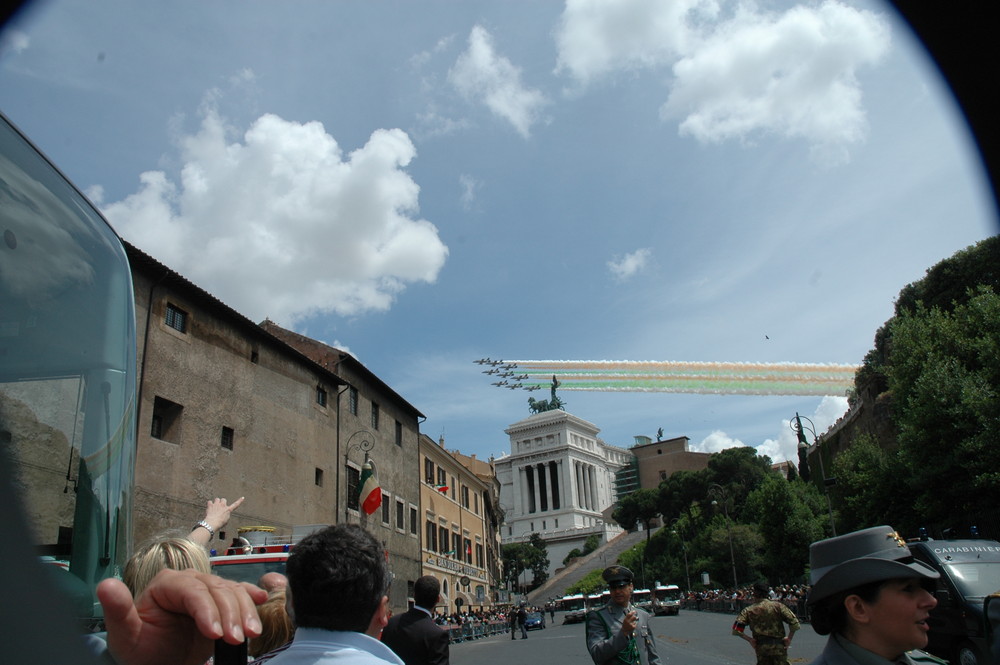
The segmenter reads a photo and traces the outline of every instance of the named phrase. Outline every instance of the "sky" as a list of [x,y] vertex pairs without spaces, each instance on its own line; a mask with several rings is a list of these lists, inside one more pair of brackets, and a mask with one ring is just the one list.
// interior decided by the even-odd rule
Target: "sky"
[[[734,2],[727,0],[407,1],[334,2],[51,0],[32,3],[0,33],[0,108],[94,201],[121,236],[254,321],[267,319],[352,353],[426,417],[420,431],[456,450],[484,458],[510,452],[505,428],[529,415],[527,398],[549,396],[493,386],[476,358],[536,360],[860,364],[901,288],[958,250],[997,232],[996,216],[982,167],[967,128],[936,69],[892,8],[876,1]],[[637,436],[689,437],[691,450],[710,452],[745,444],[778,461],[797,458],[789,420],[801,412],[821,434],[846,411],[846,397],[566,391],[559,392],[567,411],[596,425],[607,443],[628,448]]]

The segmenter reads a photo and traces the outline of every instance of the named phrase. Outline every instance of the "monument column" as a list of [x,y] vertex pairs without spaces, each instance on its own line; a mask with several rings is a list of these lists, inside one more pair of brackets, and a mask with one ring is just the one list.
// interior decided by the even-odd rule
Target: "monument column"
[[558,475],[558,471],[559,467],[557,461],[551,461],[546,464],[549,480],[551,487],[551,495],[550,510],[555,510],[562,507],[562,502],[560,498],[561,488],[561,484]]
[[564,460],[557,460],[557,476],[559,480],[560,509],[565,509],[569,502],[569,498],[567,495],[567,486]]
[[574,509],[582,509],[584,501],[583,496],[582,476],[579,461],[573,461],[574,495]]
[[522,504],[521,515],[528,515],[531,511],[530,494],[530,490],[528,486],[529,479],[527,475],[527,469],[523,466],[518,468],[518,473],[521,480],[521,498]]
[[596,469],[592,464],[588,468],[589,473],[592,507],[593,510],[598,510],[598,489],[596,479]]
[[553,499],[554,495],[554,491],[552,479],[552,475],[550,470],[549,463],[543,461],[539,466],[542,475],[544,476],[546,488],[547,510],[552,512],[555,508]]

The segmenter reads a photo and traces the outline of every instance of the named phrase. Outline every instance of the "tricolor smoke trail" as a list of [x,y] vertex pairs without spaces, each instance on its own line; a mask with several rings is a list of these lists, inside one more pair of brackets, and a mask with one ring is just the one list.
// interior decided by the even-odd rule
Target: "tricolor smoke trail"
[[558,390],[569,391],[702,393],[707,394],[840,396],[852,387],[857,366],[839,364],[703,362],[614,361],[503,360],[519,377],[513,385],[503,386],[535,390],[549,390],[553,375],[559,380]]

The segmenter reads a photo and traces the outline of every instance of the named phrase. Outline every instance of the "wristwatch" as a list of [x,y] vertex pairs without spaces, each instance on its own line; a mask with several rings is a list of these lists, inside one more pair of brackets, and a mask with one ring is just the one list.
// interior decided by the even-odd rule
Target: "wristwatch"
[[215,536],[215,531],[213,527],[203,519],[195,524],[192,530],[196,529],[199,527],[203,528],[209,532],[211,536]]

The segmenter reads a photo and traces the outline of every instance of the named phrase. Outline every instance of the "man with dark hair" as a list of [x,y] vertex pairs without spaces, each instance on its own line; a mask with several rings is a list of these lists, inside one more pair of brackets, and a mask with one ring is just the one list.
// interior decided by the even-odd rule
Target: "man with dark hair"
[[437,579],[428,575],[419,578],[414,585],[414,607],[402,614],[393,616],[389,621],[382,634],[382,641],[396,653],[406,665],[449,665],[449,634],[435,624],[432,618],[433,609],[440,600],[440,585]]
[[296,545],[286,563],[288,612],[296,627],[295,635],[289,647],[270,661],[270,665],[325,665],[335,662],[339,665],[403,665],[402,661],[387,647],[377,639],[388,620],[388,590],[391,578],[383,548],[374,537],[358,525],[333,525],[312,533]]
[[[757,665],[788,665],[788,650],[794,634],[800,627],[800,622],[784,603],[769,599],[769,586],[762,582],[753,584],[753,593],[756,603],[744,608],[738,615],[732,629],[732,634],[740,637],[750,643],[755,651]],[[744,634],[747,626],[751,629],[752,636]],[[789,625],[789,634],[785,635],[784,623]]]

